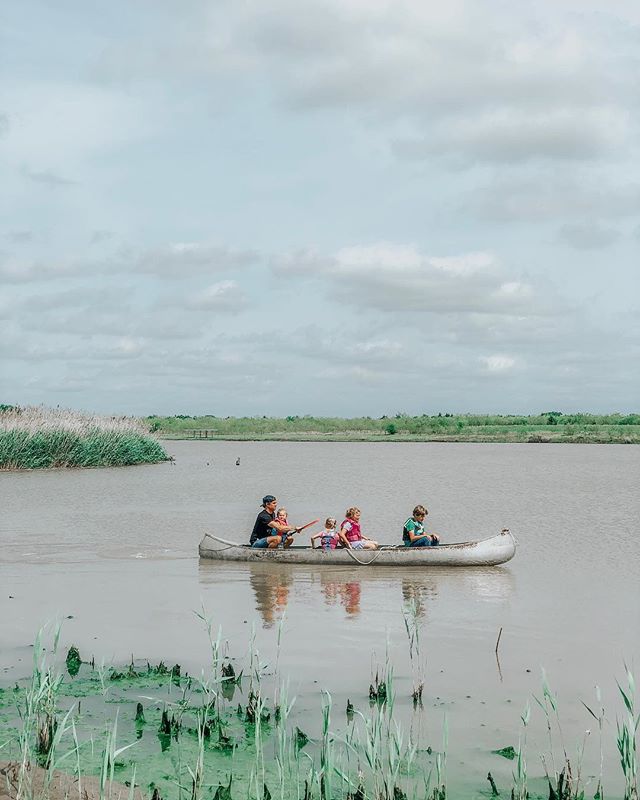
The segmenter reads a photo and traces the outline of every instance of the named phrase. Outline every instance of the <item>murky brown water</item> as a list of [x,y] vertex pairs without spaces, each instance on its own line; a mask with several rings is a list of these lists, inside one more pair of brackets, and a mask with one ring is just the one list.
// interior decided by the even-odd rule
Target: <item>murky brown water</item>
[[[462,761],[473,771],[486,774],[486,751],[517,742],[520,712],[533,694],[541,695],[541,667],[559,696],[560,712],[568,748],[595,724],[579,701],[594,703],[594,685],[600,684],[611,721],[620,708],[615,681],[624,677],[624,660],[640,673],[640,449],[629,446],[428,444],[228,443],[170,442],[176,464],[108,470],[3,474],[0,565],[0,664],[6,679],[29,673],[30,645],[38,628],[48,620],[63,619],[62,645],[77,644],[83,654],[120,662],[134,655],[180,663],[194,671],[207,662],[208,646],[203,626],[193,612],[205,608],[239,657],[245,653],[253,624],[263,660],[273,664],[279,621],[284,614],[280,671],[288,675],[300,709],[319,709],[319,688],[331,689],[337,707],[349,698],[364,706],[372,670],[391,655],[400,712],[433,744],[440,740],[444,712],[448,719],[452,771]],[[232,538],[247,537],[263,493],[276,493],[295,522],[340,515],[353,503],[363,508],[363,532],[386,542],[397,541],[405,518],[417,501],[428,504],[430,526],[447,541],[489,536],[506,525],[520,541],[516,558],[503,568],[414,570],[252,566],[198,561],[196,545],[206,530]],[[417,604],[426,672],[425,709],[415,716],[409,698],[412,680],[402,608],[409,598]],[[541,720],[532,720],[530,748],[544,750],[546,737]],[[607,752],[615,774],[615,726],[608,731]],[[500,662],[493,652],[501,626]],[[586,758],[596,757],[595,740]]]

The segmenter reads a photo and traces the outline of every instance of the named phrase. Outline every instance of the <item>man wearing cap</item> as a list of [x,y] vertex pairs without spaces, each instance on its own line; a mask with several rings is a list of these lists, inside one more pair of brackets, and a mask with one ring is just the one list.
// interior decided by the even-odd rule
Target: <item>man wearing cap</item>
[[266,495],[262,501],[263,510],[257,516],[250,539],[250,546],[254,548],[265,548],[274,549],[282,542],[285,548],[291,545],[293,538],[287,534],[300,531],[297,527],[282,524],[276,520],[277,499],[272,495]]

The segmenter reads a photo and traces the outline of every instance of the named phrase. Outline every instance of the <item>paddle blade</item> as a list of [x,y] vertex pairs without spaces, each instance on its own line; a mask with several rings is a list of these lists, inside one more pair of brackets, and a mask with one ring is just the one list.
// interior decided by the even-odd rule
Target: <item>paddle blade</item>
[[319,519],[316,519],[312,521],[299,528],[300,531],[304,530],[309,527],[319,522]]

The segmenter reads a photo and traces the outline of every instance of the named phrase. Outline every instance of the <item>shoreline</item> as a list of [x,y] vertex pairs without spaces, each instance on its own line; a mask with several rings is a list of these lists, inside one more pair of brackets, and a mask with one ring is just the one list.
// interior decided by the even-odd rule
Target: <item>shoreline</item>
[[508,437],[496,435],[469,435],[464,437],[453,435],[430,436],[409,434],[397,434],[393,435],[364,433],[358,434],[309,432],[304,433],[240,434],[213,434],[206,436],[186,435],[186,431],[182,433],[157,433],[156,436],[163,441],[198,441],[260,442],[264,441],[285,442],[383,443],[470,443],[485,444],[489,443],[500,444],[610,444],[635,445],[640,444],[640,435],[624,436],[614,438],[606,434],[590,436],[580,435],[554,435],[545,431],[521,437]]
[[550,412],[533,415],[446,414],[413,416],[405,414],[375,418],[367,417],[316,417],[312,416],[262,417],[229,417],[176,415],[172,417],[152,416],[143,419],[153,433],[165,440],[211,439],[219,441],[364,442],[429,442],[514,443],[582,443],[640,444],[640,414],[597,414]]

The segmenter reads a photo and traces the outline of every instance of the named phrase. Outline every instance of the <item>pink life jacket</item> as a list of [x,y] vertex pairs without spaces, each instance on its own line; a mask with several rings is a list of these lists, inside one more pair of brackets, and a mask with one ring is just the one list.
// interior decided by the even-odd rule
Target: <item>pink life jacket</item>
[[345,519],[341,525],[341,530],[343,530],[348,541],[351,542],[360,541],[362,538],[359,522],[349,519]]
[[339,540],[338,532],[333,529],[325,529],[322,533],[320,540],[321,546],[323,550],[335,549]]

